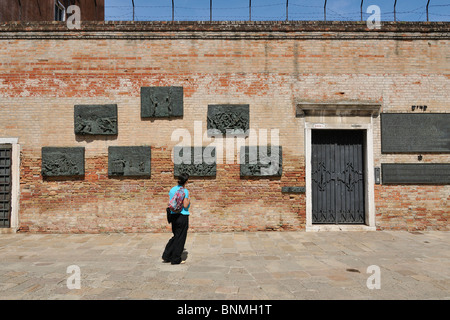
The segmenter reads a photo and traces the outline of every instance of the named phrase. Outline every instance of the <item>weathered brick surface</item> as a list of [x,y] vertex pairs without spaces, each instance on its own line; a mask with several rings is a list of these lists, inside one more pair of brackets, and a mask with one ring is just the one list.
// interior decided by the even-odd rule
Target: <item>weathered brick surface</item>
[[[336,101],[375,101],[381,103],[383,112],[411,112],[411,105],[428,105],[427,112],[450,112],[450,98],[448,54],[449,50],[448,23],[423,23],[387,24],[379,31],[367,30],[364,24],[320,23],[187,23],[83,23],[83,31],[69,31],[60,23],[11,23],[0,26],[0,137],[18,137],[21,148],[20,206],[19,217],[22,230],[46,232],[168,231],[164,213],[169,189],[175,184],[171,152],[178,139],[170,140],[175,129],[188,129],[194,142],[195,121],[201,121],[202,133],[206,132],[207,104],[250,104],[250,128],[268,130],[270,143],[270,129],[279,129],[280,144],[283,148],[283,173],[281,178],[240,178],[237,160],[232,164],[225,164],[226,142],[223,149],[224,163],[218,164],[216,178],[194,178],[188,187],[192,195],[191,229],[196,231],[261,230],[302,230],[305,226],[305,194],[281,194],[282,186],[305,186],[304,119],[294,117],[297,101],[331,102]],[[381,186],[375,186],[376,224],[378,229],[448,229],[450,188],[446,186]],[[86,176],[80,179],[45,179],[40,175],[42,146],[84,146],[86,150]],[[107,172],[107,146],[136,146],[149,144],[152,148],[151,179],[109,178]],[[118,104],[118,137],[97,137],[75,136],[73,125],[74,104],[111,104]],[[140,119],[140,90],[141,86],[184,86],[184,115],[182,119]],[[373,119],[374,135],[374,166],[389,162],[417,162],[417,155],[381,154],[379,117]],[[449,154],[425,154],[423,162],[450,162]],[[213,140],[205,138],[201,144],[207,145]]]

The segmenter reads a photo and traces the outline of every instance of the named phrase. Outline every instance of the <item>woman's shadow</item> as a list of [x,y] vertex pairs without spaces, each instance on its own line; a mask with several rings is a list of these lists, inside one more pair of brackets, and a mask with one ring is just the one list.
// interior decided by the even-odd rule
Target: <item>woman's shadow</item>
[[186,248],[184,248],[182,253],[181,258],[182,261],[186,261],[188,257],[188,250],[187,252]]

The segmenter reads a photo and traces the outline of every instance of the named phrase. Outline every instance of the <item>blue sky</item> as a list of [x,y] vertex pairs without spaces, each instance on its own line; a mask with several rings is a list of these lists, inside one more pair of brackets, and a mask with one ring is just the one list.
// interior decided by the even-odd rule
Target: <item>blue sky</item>
[[[172,19],[172,0],[134,0],[135,6],[135,21],[158,20],[164,21]],[[212,20],[249,20],[249,0],[212,0]],[[174,16],[175,20],[182,21],[210,20],[210,0],[174,0],[175,6]],[[288,16],[289,20],[324,20],[324,0],[289,0]],[[357,21],[361,19],[360,8],[361,0],[327,0],[327,7],[326,16],[327,20],[334,20]],[[251,16],[253,20],[286,20],[286,0],[251,0],[252,6]],[[427,0],[397,0],[396,11],[396,21],[426,21],[426,8]],[[133,13],[132,0],[105,0],[105,20],[113,20],[118,21],[133,20]],[[450,21],[450,0],[431,0],[429,7],[429,21]],[[363,19],[365,20],[370,16],[366,12],[368,5],[378,5],[381,10],[382,21],[394,21],[394,0],[363,0]]]

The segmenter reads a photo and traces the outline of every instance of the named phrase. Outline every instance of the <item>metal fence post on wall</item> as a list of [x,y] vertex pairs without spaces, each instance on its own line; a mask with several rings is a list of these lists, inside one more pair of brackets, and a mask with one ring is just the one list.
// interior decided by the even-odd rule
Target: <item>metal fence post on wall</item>
[[251,18],[251,0],[249,0],[249,21],[253,20]]
[[363,20],[363,1],[365,0],[361,0],[360,10],[361,16],[361,23]]
[[427,1],[426,10],[427,22],[429,22],[429,6],[430,0]]
[[133,21],[135,21],[135,7],[134,0],[132,0],[133,12]]
[[287,0],[286,1],[286,21],[288,21],[288,5],[289,1]]
[[21,21],[22,13],[22,9],[21,0],[18,0],[19,6],[19,21]]
[[172,22],[174,22],[174,0],[172,0]]
[[326,10],[327,0],[325,0],[324,7],[324,21],[326,21]]
[[394,21],[396,21],[396,8],[397,0],[395,0],[394,5]]
[[212,22],[212,0],[210,0],[210,22]]

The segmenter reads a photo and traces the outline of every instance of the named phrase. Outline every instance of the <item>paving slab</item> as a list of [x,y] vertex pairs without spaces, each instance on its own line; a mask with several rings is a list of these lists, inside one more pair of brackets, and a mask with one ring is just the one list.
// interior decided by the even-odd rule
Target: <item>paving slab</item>
[[[180,265],[162,263],[161,255],[167,241],[171,238],[171,233],[105,234],[0,234],[0,299],[96,300],[143,299],[209,300],[240,299],[273,300],[350,299],[450,299],[450,233],[443,231],[425,231],[418,233],[402,231],[378,231],[374,232],[277,232],[189,233],[184,254],[187,263]],[[76,274],[68,273],[68,266],[79,266],[80,289],[70,287],[70,282]],[[372,265],[379,267],[380,289],[370,289],[367,284],[375,282],[374,273],[368,269]]]

